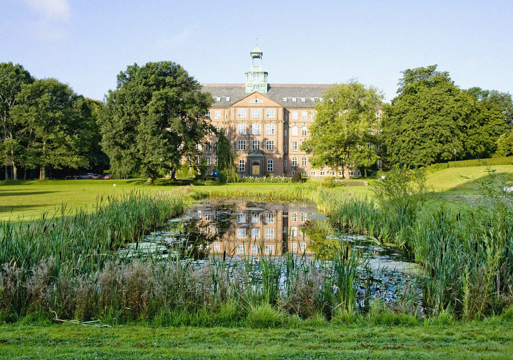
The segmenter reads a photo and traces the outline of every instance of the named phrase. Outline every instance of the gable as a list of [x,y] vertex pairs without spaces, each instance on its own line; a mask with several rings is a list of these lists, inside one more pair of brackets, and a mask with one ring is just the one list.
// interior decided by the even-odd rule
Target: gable
[[282,107],[282,105],[270,99],[264,95],[260,93],[255,91],[244,98],[233,104],[232,107]]

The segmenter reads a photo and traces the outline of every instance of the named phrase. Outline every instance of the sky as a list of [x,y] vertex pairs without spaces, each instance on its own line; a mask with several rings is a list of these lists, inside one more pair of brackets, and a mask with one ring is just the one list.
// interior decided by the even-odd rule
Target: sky
[[464,89],[476,86],[486,89],[513,93],[513,1],[398,0],[320,1],[272,1],[122,0],[0,0],[0,62],[19,63],[36,78],[55,78],[70,85],[76,93],[99,100],[116,87],[116,76],[130,65],[161,61],[172,61],[179,64],[201,83],[242,83],[251,63],[249,54],[256,43],[263,52],[263,67],[269,74],[269,82],[277,84],[327,84],[344,83],[352,79],[381,90],[388,102],[395,97],[398,82],[404,70],[436,64],[439,71],[448,71],[454,83]]

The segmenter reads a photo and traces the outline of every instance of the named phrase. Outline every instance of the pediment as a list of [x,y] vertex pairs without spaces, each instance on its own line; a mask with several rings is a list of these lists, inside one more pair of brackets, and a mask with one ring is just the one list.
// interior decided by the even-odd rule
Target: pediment
[[232,107],[283,107],[280,104],[270,99],[264,95],[260,93],[255,91],[232,105]]

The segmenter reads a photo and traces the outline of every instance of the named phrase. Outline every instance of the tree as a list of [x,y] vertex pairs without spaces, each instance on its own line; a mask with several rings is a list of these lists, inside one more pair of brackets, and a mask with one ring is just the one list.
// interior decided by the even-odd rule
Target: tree
[[374,87],[368,88],[354,80],[352,80],[346,84],[335,85],[323,93],[324,101],[315,106],[316,116],[314,124],[310,127],[311,137],[303,143],[302,149],[311,155],[310,162],[313,167],[319,167],[328,166],[334,169],[340,168],[344,169],[348,166],[356,167],[372,165],[378,158],[368,144],[376,143],[376,136],[378,124],[377,115],[381,108],[381,102],[383,95]]
[[399,84],[398,94],[387,109],[387,116],[384,122],[384,138],[390,162],[411,167],[422,166],[458,158],[489,157],[495,152],[497,138],[504,132],[504,118],[497,103],[489,101],[482,101],[483,93],[472,91],[463,91],[457,87],[451,79],[448,72],[439,72],[436,65],[405,70]]
[[16,155],[22,147],[19,140],[15,136],[16,130],[12,120],[10,110],[16,103],[16,96],[21,90],[22,84],[31,84],[35,79],[19,64],[14,65],[10,62],[8,63],[0,63],[0,117],[2,136],[0,140],[0,149],[3,163],[5,166],[5,179],[9,178],[7,166],[12,166],[12,171],[13,179],[17,181],[17,170]]
[[54,168],[87,166],[87,159],[85,155],[90,144],[87,140],[91,133],[88,121],[91,117],[89,108],[84,98],[75,94],[70,87],[54,79],[42,79],[21,86],[21,91],[16,97],[17,104],[10,109],[14,125],[19,129],[19,137],[25,145],[17,155],[18,161],[24,166],[30,168],[40,167],[40,179],[46,179],[46,170],[49,166]]
[[513,133],[512,131],[508,131],[500,136],[497,140],[496,142],[497,148],[496,153],[493,155],[496,157],[504,157],[508,156],[513,155]]
[[229,140],[227,138],[221,130],[217,135],[218,136],[218,140],[217,144],[214,149],[216,154],[217,164],[217,168],[219,175],[219,180],[221,183],[230,182],[237,182],[239,177],[235,163],[235,160],[237,156],[233,150]]
[[494,104],[498,105],[500,110],[503,114],[505,123],[509,126],[513,126],[513,102],[511,94],[507,93],[500,92],[496,90],[483,90],[478,87],[474,87],[467,90],[470,93],[476,96],[477,100],[489,104]]
[[199,83],[180,66],[172,62],[151,62],[141,67],[135,64],[117,76],[117,89],[109,92],[101,118],[102,148],[109,157],[112,172],[121,177],[137,172],[147,177],[149,182],[155,180],[158,174],[164,171],[170,171],[173,178],[183,159],[193,162],[200,154],[198,147],[211,127],[206,121],[204,115],[213,101],[210,94],[201,92]]

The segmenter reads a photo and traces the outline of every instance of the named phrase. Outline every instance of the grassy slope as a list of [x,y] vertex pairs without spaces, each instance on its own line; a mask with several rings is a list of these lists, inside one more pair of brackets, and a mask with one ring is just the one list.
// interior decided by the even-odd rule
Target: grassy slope
[[401,359],[511,359],[513,355],[513,323],[496,323],[488,322],[459,323],[455,326],[404,326],[354,325],[313,325],[296,328],[261,329],[241,328],[154,328],[139,326],[119,326],[110,328],[76,325],[35,326],[9,325],[0,326],[0,357],[12,359],[30,359],[34,358],[57,359],[80,358],[113,359],[144,359],[163,358],[186,359],[210,358],[223,359],[243,358],[248,359],[332,359],[336,358]]
[[[478,167],[450,168],[441,170],[429,175],[427,185],[437,191],[442,191],[449,194],[460,195],[468,195],[475,194],[479,187],[479,181],[483,180],[488,174],[488,168],[483,166]],[[503,174],[505,179],[509,184],[513,183],[513,165],[501,165],[497,166],[492,166],[491,169]]]

